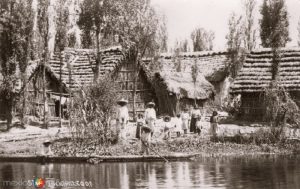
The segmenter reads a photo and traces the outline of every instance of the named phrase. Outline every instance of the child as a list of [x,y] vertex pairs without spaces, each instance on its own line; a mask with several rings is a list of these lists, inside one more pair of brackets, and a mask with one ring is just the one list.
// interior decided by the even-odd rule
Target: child
[[201,131],[203,127],[203,123],[202,119],[204,119],[200,116],[198,116],[196,120],[196,130],[199,136],[201,133]]
[[147,126],[141,126],[141,137],[140,135],[141,143],[141,154],[144,154],[146,151],[146,155],[150,154],[149,153],[150,138],[151,132],[151,128],[150,128]]
[[179,137],[180,137],[181,132],[182,128],[181,129],[182,125],[182,121],[180,117],[180,114],[177,114],[177,117],[175,119],[175,130],[178,138]]
[[184,132],[184,134],[187,134],[187,132],[189,124],[190,116],[188,112],[188,108],[185,108],[183,113],[181,115],[182,124],[182,128]]
[[169,138],[170,138],[170,130],[172,126],[171,127],[170,118],[171,117],[167,116],[165,117],[164,118],[164,138],[165,140]]
[[217,135],[218,119],[218,115],[217,111],[213,111],[213,113],[210,119],[211,129],[211,133],[214,139],[215,137],[216,139]]
[[141,128],[145,123],[144,116],[142,114],[138,114],[137,125],[136,134],[136,138],[138,138],[139,140],[141,133]]

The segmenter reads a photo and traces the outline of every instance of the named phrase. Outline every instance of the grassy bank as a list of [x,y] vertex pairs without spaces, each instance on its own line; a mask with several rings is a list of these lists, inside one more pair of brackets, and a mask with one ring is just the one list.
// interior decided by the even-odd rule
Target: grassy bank
[[[221,140],[223,141],[212,141],[208,138],[199,138],[196,134],[188,137],[169,139],[171,140],[152,142],[151,147],[154,150],[150,150],[150,155],[155,155],[155,151],[162,155],[168,155],[176,153],[193,154],[198,154],[204,156],[213,156],[236,155],[270,154],[287,154],[300,153],[300,141],[285,141],[284,143],[266,144],[241,144],[234,142]],[[53,144],[52,149],[56,155],[63,156],[87,156],[91,155],[102,156],[110,156],[133,155],[139,155],[140,147],[140,141],[136,140],[132,140],[108,146],[102,145],[78,144],[80,143],[75,144],[68,139],[59,139]]]

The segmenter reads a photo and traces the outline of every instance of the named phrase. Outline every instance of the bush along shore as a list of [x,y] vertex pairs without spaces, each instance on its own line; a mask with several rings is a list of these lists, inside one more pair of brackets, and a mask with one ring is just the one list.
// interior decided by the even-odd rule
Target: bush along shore
[[[276,129],[274,130],[269,127],[256,126],[254,127],[247,126],[229,125],[224,124],[219,126],[218,137],[213,139],[208,135],[209,123],[203,130],[200,136],[196,134],[189,134],[176,138],[175,132],[170,139],[164,140],[156,132],[151,143],[150,155],[155,156],[161,155],[166,156],[179,154],[188,155],[197,154],[200,156],[219,156],[242,155],[271,154],[300,154],[300,150],[299,129],[285,130],[284,133],[292,133],[288,135],[279,135]],[[114,157],[123,156],[135,156],[140,155],[141,142],[134,137],[136,128],[133,124],[129,126],[131,135],[127,138],[129,140],[117,141],[112,132],[104,138],[107,139],[92,137],[84,138],[80,135],[71,134],[68,127],[56,128],[49,128],[47,133],[44,129],[32,126],[27,126],[26,129],[14,128],[8,133],[1,133],[0,156],[12,157],[15,156],[41,156],[40,150],[46,140],[51,142],[50,148],[52,152],[49,156],[64,157],[77,157],[108,156]]]
[[[153,140],[150,147],[150,155],[158,155],[166,156],[174,154],[192,154],[202,156],[219,156],[242,155],[271,154],[300,154],[300,140],[293,140],[282,138],[277,141],[271,132],[264,132],[260,131],[251,135],[244,136],[239,134],[230,137],[228,136],[220,136],[216,138],[201,136],[195,134],[191,134],[181,137],[171,138],[167,140]],[[113,144],[98,144],[91,142],[75,142],[69,138],[62,138],[53,142],[52,150],[56,156],[76,156],[80,157],[85,156],[123,156],[140,155],[140,141],[137,139],[131,139]]]

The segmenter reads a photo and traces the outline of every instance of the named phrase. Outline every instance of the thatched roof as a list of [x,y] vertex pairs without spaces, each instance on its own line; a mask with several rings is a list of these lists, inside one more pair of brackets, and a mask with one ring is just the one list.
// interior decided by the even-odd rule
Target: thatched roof
[[[270,86],[272,79],[272,54],[271,49],[261,49],[253,51],[247,56],[242,69],[239,73],[232,86],[231,89],[233,93],[254,92],[259,92],[264,90],[264,88]],[[281,50],[281,56],[279,72],[279,85],[285,88],[290,91],[300,91],[300,48],[285,48]]]
[[[62,79],[63,83],[65,83],[67,87],[73,90],[77,90],[79,88],[83,86],[90,85],[94,80],[94,74],[93,70],[96,66],[95,59],[95,50],[91,49],[78,49],[66,48],[63,54]],[[100,77],[114,70],[121,64],[124,57],[121,50],[120,45],[115,47],[109,48],[101,51],[101,56],[102,60],[99,71]],[[57,76],[59,79],[60,69],[60,65],[59,54],[54,54],[49,62],[49,66]],[[70,76],[69,71],[71,67],[71,83],[68,76]]]
[[159,61],[159,63],[162,67],[163,70],[172,71],[176,69],[175,64],[174,62],[179,61],[181,62],[181,71],[185,73],[191,73],[191,69],[194,64],[196,63],[199,69],[199,73],[203,75],[208,81],[213,82],[217,82],[222,81],[225,77],[226,75],[225,70],[227,63],[228,59],[227,58],[227,52],[221,51],[203,51],[201,52],[194,52],[180,53],[180,54],[176,56],[173,54],[169,53],[165,53],[161,54],[157,61]]
[[161,77],[166,86],[168,91],[174,94],[179,95],[180,98],[201,99],[206,99],[210,98],[213,94],[214,92],[214,88],[211,83],[210,83],[205,79],[203,75],[199,74],[197,78],[196,86],[195,88],[194,83],[192,77],[190,73],[177,72],[173,72],[161,71],[163,72],[156,73],[156,77]]

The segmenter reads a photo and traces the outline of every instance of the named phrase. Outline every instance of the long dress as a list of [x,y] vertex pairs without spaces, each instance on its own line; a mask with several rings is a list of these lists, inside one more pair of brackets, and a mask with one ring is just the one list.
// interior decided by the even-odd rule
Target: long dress
[[196,125],[197,117],[202,115],[201,114],[201,113],[199,109],[194,109],[192,113],[192,116],[190,126],[190,132],[192,133],[196,133]]
[[188,125],[190,117],[189,113],[185,112],[184,111],[181,115],[182,125],[182,130],[186,131],[188,129]]
[[119,107],[119,108],[117,112],[117,132],[120,132],[121,137],[125,139],[127,134],[127,124],[129,120],[129,115],[127,106],[123,106]]

